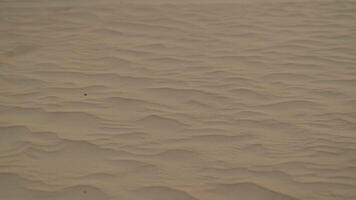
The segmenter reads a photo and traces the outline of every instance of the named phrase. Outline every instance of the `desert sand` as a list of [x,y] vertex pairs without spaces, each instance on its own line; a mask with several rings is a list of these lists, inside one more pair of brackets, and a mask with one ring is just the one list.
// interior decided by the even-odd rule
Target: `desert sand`
[[0,0],[0,200],[263,200],[356,200],[356,1],[271,0],[262,1],[178,0],[130,1],[98,0]]

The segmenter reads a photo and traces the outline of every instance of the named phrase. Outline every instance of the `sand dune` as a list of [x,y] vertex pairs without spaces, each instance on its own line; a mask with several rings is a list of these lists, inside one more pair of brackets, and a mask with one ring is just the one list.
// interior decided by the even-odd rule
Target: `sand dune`
[[345,0],[336,1],[282,0],[253,1],[235,0],[156,0],[152,1],[76,0],[71,1],[41,0],[0,0],[0,200],[107,200],[217,200],[351,200],[356,198],[356,2]]

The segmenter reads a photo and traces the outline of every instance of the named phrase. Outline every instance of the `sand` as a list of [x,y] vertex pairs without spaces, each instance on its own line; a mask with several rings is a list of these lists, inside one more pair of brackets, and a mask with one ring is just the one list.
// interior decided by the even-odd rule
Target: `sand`
[[356,2],[343,0],[336,1],[270,0],[237,1],[201,0],[197,1],[159,0],[152,1],[76,0],[0,0],[0,200],[267,200],[352,200],[356,198]]

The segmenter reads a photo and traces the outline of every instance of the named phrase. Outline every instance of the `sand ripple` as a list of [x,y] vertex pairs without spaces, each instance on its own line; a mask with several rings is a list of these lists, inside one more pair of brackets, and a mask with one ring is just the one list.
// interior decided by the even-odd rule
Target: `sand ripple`
[[298,199],[329,200],[356,200],[356,37],[356,3],[352,1],[305,1],[277,0],[240,2],[236,1],[200,0],[193,1],[155,0],[149,3],[141,0],[127,1],[94,1],[0,0],[0,199],[57,200],[114,200],[118,199],[141,200],[231,200],[235,199],[254,200],[294,200]]

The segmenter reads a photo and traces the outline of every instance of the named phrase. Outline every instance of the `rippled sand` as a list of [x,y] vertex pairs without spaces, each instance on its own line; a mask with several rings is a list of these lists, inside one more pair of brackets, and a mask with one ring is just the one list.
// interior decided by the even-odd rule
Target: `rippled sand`
[[0,200],[267,200],[352,200],[356,198],[356,1],[280,1],[276,0],[228,3],[215,0],[205,1],[157,1],[150,3],[140,0],[130,2],[105,0],[101,1],[13,0],[0,0]]

